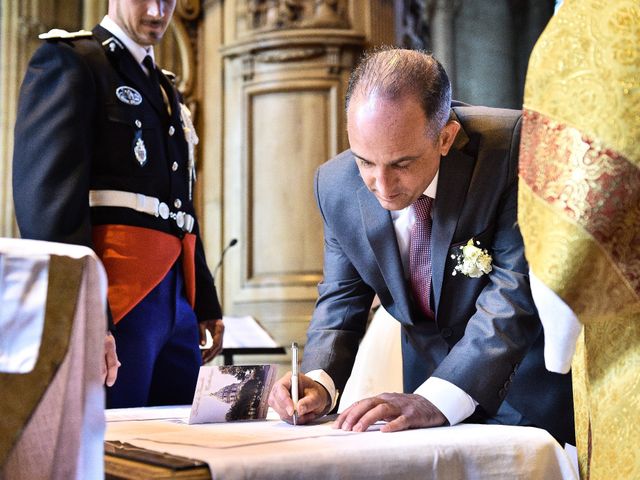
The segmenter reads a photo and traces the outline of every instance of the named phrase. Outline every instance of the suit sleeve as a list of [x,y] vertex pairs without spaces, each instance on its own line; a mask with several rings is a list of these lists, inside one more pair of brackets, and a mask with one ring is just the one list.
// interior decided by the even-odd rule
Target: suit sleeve
[[15,130],[13,166],[13,190],[17,222],[23,238],[53,241],[91,246],[91,234],[88,198],[95,109],[95,85],[91,72],[80,56],[74,53],[73,47],[63,42],[47,42],[38,49],[30,61],[21,90]]
[[326,211],[323,199],[323,192],[322,168],[316,172],[315,183],[316,200],[324,222],[324,278],[318,287],[319,295],[310,325],[307,332],[307,342],[305,346],[302,368],[305,372],[320,368],[330,375],[338,391],[342,391],[351,372],[358,346],[364,334],[369,312],[375,293],[363,280],[344,252],[333,234],[330,216],[334,210]]
[[216,287],[214,283],[214,279],[207,264],[203,246],[198,228],[196,232],[195,266],[196,270],[196,302],[194,310],[199,321],[221,319],[223,314],[221,306],[218,299]]
[[496,228],[490,250],[493,260],[487,283],[478,296],[475,305],[475,312],[468,321],[463,335],[436,369],[433,376],[449,381],[468,393],[486,411],[491,414],[495,413],[506,396],[518,365],[541,332],[541,327],[531,295],[522,238],[517,225],[517,164],[521,122],[517,122],[512,134],[507,185],[500,198],[496,220]]

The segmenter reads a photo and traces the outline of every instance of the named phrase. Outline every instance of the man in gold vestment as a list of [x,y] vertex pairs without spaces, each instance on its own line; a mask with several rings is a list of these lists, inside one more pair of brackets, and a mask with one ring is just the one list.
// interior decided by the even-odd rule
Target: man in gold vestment
[[577,437],[581,477],[595,479],[640,478],[640,342],[640,104],[640,3],[636,0],[565,0],[534,47],[527,75],[520,159],[519,221],[531,270],[532,289],[545,330],[545,358],[550,371],[566,372],[572,365]]

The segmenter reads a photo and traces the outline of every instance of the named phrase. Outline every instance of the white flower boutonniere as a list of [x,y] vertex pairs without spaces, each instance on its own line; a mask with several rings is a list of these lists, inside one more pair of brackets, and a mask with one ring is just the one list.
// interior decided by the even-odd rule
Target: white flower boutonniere
[[474,242],[472,237],[465,246],[460,247],[460,253],[451,255],[451,258],[458,262],[451,275],[455,276],[459,272],[471,278],[477,278],[492,271],[492,258],[486,249],[482,249],[475,245],[480,245],[479,241]]

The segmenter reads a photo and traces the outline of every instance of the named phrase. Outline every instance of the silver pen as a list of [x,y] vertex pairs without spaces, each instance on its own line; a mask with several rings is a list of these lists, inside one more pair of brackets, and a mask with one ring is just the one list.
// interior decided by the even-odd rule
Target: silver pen
[[298,344],[294,341],[291,346],[292,354],[292,364],[291,387],[291,395],[294,407],[292,419],[293,421],[293,425],[297,425],[297,404],[299,399],[298,382],[299,373],[298,356]]

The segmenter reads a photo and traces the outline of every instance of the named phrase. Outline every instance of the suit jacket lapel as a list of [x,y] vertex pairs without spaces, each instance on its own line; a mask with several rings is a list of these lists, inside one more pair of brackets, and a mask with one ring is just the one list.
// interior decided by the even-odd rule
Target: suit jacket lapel
[[401,318],[396,319],[402,323],[411,324],[411,311],[409,301],[410,297],[405,281],[403,268],[396,239],[396,235],[389,211],[382,208],[373,194],[363,185],[357,192],[364,227],[371,247],[386,284],[402,314]]
[[94,35],[105,48],[108,57],[116,69],[133,84],[159,113],[163,113],[166,109],[162,99],[154,92],[149,80],[140,66],[136,61],[128,50],[117,40],[115,41],[116,47],[111,47],[109,41],[113,36],[110,32],[99,25],[92,30]]
[[[462,152],[462,149],[470,140],[462,128],[458,134],[452,148],[447,156],[442,158],[439,171],[436,201],[434,205],[431,243],[432,247],[432,284],[435,302],[435,312],[438,308],[444,276],[448,272],[444,271],[445,263],[449,254],[449,250],[465,200],[469,184],[475,163],[475,158]],[[453,114],[454,120],[458,118]]]

